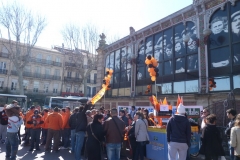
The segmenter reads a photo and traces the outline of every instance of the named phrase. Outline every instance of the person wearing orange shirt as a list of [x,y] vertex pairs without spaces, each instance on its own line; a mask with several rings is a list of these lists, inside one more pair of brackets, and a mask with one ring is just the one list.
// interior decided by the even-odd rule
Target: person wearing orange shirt
[[63,124],[62,116],[58,113],[59,109],[56,107],[55,106],[54,111],[52,114],[49,114],[46,120],[46,122],[48,125],[48,131],[46,143],[45,150],[45,152],[49,152],[50,150],[50,146],[52,139],[53,138],[54,138],[53,151],[58,152],[58,147],[60,139],[60,129],[62,128]]
[[27,123],[27,119],[28,120],[30,116],[34,114],[35,106],[33,106],[35,105],[31,106],[29,111],[26,113],[25,120],[26,120],[25,124],[26,130],[25,141],[24,145],[26,146],[29,145],[29,140],[31,136],[31,131],[32,125]]
[[70,112],[70,107],[67,106],[65,109],[65,113],[63,115],[63,128],[62,126],[63,134],[63,147],[60,148],[63,149],[68,149],[69,145],[70,140],[69,142],[69,140],[71,131],[70,128],[69,124]]
[[43,117],[42,118],[44,122],[42,125],[42,138],[43,136],[42,144],[40,145],[45,145],[46,143],[47,135],[48,127],[48,123],[47,125],[46,120],[48,116],[48,109],[44,109],[43,112]]
[[39,146],[40,140],[41,126],[43,123],[42,117],[39,113],[39,111],[37,108],[32,115],[28,118],[27,123],[28,124],[30,124],[32,126],[31,131],[31,146],[29,150],[29,151],[33,151],[34,147],[34,143],[35,143],[35,147],[36,151],[39,151],[40,150]]

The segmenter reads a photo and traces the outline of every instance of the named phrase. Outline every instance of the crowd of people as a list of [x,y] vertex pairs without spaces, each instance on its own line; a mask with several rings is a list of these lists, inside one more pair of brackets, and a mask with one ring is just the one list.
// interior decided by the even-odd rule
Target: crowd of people
[[[136,109],[133,105],[130,112],[125,109],[118,111],[117,109],[105,110],[103,106],[98,110],[93,107],[89,101],[85,106],[76,107],[72,112],[69,106],[61,109],[56,107],[53,109],[44,109],[41,111],[40,107],[31,106],[25,114],[22,115],[21,108],[15,100],[11,104],[5,105],[0,114],[0,131],[1,143],[6,144],[6,160],[12,160],[16,159],[18,149],[18,145],[30,146],[29,152],[36,151],[40,151],[40,145],[44,146],[44,152],[49,153],[50,151],[57,152],[61,149],[68,149],[74,154],[75,160],[79,160],[83,157],[89,160],[102,160],[105,153],[109,160],[118,160],[121,158],[127,158],[126,148],[129,148],[129,154],[133,160],[143,160],[146,155],[146,146],[149,142],[148,129],[149,126],[155,126],[159,123],[154,117],[154,113],[149,113],[148,109],[140,108]],[[224,156],[224,151],[222,145],[222,138],[219,131],[216,126],[216,115],[210,113],[206,107],[201,113],[198,123],[187,117],[184,105],[180,104],[177,109],[177,113],[170,118],[167,124],[168,160],[176,160],[176,155],[181,160],[190,159],[189,154],[189,149],[191,145],[191,126],[198,126],[201,137],[201,141],[200,154],[205,155],[205,160],[217,160],[220,156]],[[228,109],[227,116],[230,120],[225,132],[229,142],[229,147],[231,159],[240,160],[240,117],[234,109]],[[25,132],[22,138],[20,136],[20,127],[25,124]]]

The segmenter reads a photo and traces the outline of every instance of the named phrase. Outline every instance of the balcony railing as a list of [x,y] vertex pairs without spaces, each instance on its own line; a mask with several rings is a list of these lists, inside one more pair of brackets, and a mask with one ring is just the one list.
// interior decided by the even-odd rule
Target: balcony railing
[[96,80],[93,80],[87,79],[87,83],[94,84],[96,84]]
[[65,62],[65,66],[70,67],[77,67],[77,65],[75,63]]
[[31,57],[30,60],[32,62],[43,64],[45,64],[57,66],[61,67],[63,65],[61,64],[63,63],[54,61],[43,59],[35,58]]
[[26,89],[24,90],[24,94],[31,94],[46,95],[60,95],[60,91],[59,93],[56,93],[54,90],[54,93],[52,89],[51,91],[49,90],[40,90],[36,88],[32,89]]
[[7,74],[7,71],[9,70],[4,69],[0,69],[0,74]]
[[[52,75],[44,74],[37,73],[27,72],[24,71],[23,74],[24,77],[28,77],[37,78],[44,79],[57,80],[61,80],[61,76]],[[12,70],[11,73],[13,75],[18,75],[17,72],[17,71]]]
[[82,80],[80,78],[72,77],[64,77],[64,81],[73,82],[78,82]]

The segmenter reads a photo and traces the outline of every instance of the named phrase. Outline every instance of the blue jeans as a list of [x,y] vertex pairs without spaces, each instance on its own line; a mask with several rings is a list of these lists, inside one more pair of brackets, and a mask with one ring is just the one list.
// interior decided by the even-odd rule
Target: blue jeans
[[63,133],[63,144],[65,148],[69,147],[69,143],[70,139],[69,141],[70,135],[71,133],[70,128],[64,128]]
[[71,130],[71,152],[73,153],[75,150],[75,146],[76,138],[75,129]]
[[75,160],[81,160],[81,151],[83,146],[85,134],[85,132],[81,131],[80,132],[76,132],[76,138],[75,153]]
[[17,131],[16,133],[11,133],[7,132],[7,136],[6,147],[6,159],[14,160],[16,159],[16,155],[18,150],[18,144],[19,146],[18,142],[19,143]]
[[232,146],[231,148],[230,141],[228,141],[229,150],[230,154],[230,160],[234,160],[234,148]]
[[108,143],[106,144],[107,154],[108,160],[120,160],[121,143]]

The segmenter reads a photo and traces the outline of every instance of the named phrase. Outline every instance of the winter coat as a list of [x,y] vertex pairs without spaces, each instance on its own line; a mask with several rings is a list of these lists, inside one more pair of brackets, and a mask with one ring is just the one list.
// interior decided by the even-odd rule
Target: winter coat
[[211,125],[207,124],[205,128],[203,128],[202,137],[201,136],[202,145],[201,145],[199,153],[204,155],[211,156],[224,156],[224,151],[222,145],[222,140],[220,136],[220,132],[217,128],[216,125]]
[[[101,154],[102,148],[101,144],[104,140],[104,132],[102,124],[99,122],[94,122],[89,124],[88,123],[87,129],[87,133],[88,137],[86,143],[87,152],[88,156],[88,160],[101,160]],[[95,137],[93,135],[94,133]],[[91,124],[91,129],[90,127]],[[91,130],[92,127],[92,132]]]
[[69,125],[72,131],[74,129],[75,131],[76,125],[76,119],[77,113],[74,113],[70,116],[69,121]]
[[174,116],[170,118],[168,123],[167,126],[167,142],[173,142],[182,143],[186,143],[190,148],[191,131],[191,127],[189,122],[187,118],[183,115],[174,115]]
[[85,114],[88,109],[89,111],[90,106],[86,104],[83,110],[82,111],[77,113],[76,118],[76,132],[80,132],[81,131],[85,132],[86,131],[87,123],[87,119],[86,114]]
[[236,127],[238,126],[234,127],[231,129],[231,136],[230,141],[231,139],[230,143],[233,148],[234,146],[234,155],[240,155],[240,127]]
[[136,141],[141,142],[149,140],[148,131],[147,132],[148,127],[148,123],[146,119],[138,119],[136,122],[135,127],[135,131]]

